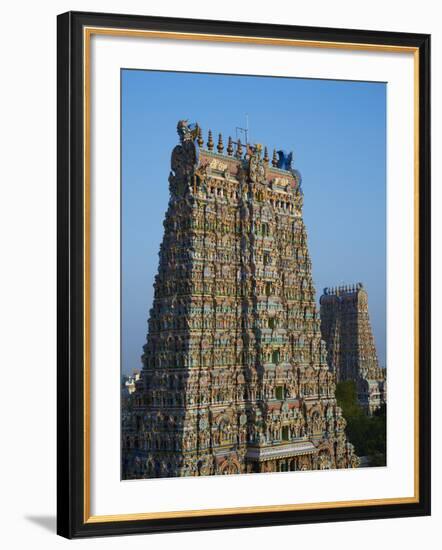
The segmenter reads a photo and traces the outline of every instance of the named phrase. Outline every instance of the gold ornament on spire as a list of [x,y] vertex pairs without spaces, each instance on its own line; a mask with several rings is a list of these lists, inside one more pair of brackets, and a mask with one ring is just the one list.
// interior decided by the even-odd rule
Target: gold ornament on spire
[[264,150],[264,155],[263,160],[267,165],[269,161],[268,150],[267,145]]
[[224,149],[224,146],[222,138],[222,134],[220,132],[219,135],[218,141],[217,148],[219,154],[222,154]]
[[204,141],[203,140],[201,127],[199,126],[198,125],[197,138],[197,142],[199,147],[202,148],[203,146]]
[[209,151],[212,151],[214,146],[214,144],[211,130],[209,130],[208,133],[208,137],[207,146]]
[[233,152],[233,145],[231,136],[229,136],[228,141],[227,152],[229,156],[232,156]]

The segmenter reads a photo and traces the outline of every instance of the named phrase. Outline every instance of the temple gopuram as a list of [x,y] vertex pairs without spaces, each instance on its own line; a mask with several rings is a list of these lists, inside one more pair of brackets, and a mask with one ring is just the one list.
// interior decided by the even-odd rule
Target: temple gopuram
[[122,479],[328,469],[358,467],[359,460],[344,432],[346,424],[335,398],[335,375],[328,367],[312,279],[306,232],[302,214],[303,200],[300,175],[292,166],[292,155],[274,151],[270,160],[267,148],[228,139],[226,149],[220,134],[216,146],[210,131],[205,145],[199,125],[180,121],[178,125],[179,144],[173,149],[169,179],[170,199],[165,218],[158,273],[155,279],[153,304],[150,314],[141,375],[131,396],[131,407],[122,414]]
[[386,370],[379,367],[375,344],[369,319],[368,302],[368,295],[361,282],[354,285],[349,285],[332,288],[325,288],[320,300],[321,330],[323,339],[326,343],[329,369],[336,374],[337,382],[349,380],[355,381],[359,404],[370,415],[386,403],[387,393]]

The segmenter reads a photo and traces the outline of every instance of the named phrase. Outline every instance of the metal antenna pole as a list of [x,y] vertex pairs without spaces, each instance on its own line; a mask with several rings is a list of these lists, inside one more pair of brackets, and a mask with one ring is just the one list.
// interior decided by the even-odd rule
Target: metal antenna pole
[[249,120],[248,113],[246,113],[246,126],[245,130],[246,144],[250,143],[249,142]]
[[239,133],[244,134],[245,140],[245,144],[248,144],[249,142],[249,118],[247,112],[246,115],[246,127],[244,128],[240,127],[236,127],[235,130],[236,135],[236,139],[238,139],[238,130],[239,132]]

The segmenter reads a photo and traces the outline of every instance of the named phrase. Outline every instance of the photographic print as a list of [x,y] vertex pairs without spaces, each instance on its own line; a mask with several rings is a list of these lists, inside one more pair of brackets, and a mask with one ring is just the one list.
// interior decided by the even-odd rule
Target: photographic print
[[419,34],[67,11],[58,17],[57,129],[58,363],[57,384],[57,532],[69,538],[417,516],[430,514],[430,35]]
[[361,468],[386,466],[387,373],[386,324],[386,83],[121,69],[121,85],[121,476],[123,480]]

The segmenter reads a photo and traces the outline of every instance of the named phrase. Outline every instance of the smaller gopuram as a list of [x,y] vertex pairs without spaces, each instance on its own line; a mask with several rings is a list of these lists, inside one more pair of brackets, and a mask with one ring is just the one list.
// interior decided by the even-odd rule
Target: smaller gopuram
[[387,393],[386,370],[379,367],[377,354],[369,317],[368,304],[368,295],[361,282],[354,285],[348,285],[332,288],[325,288],[320,300],[321,333],[327,347],[327,360],[330,370],[335,373],[337,382],[349,380],[354,380],[356,384],[359,403],[369,415],[386,403]]

